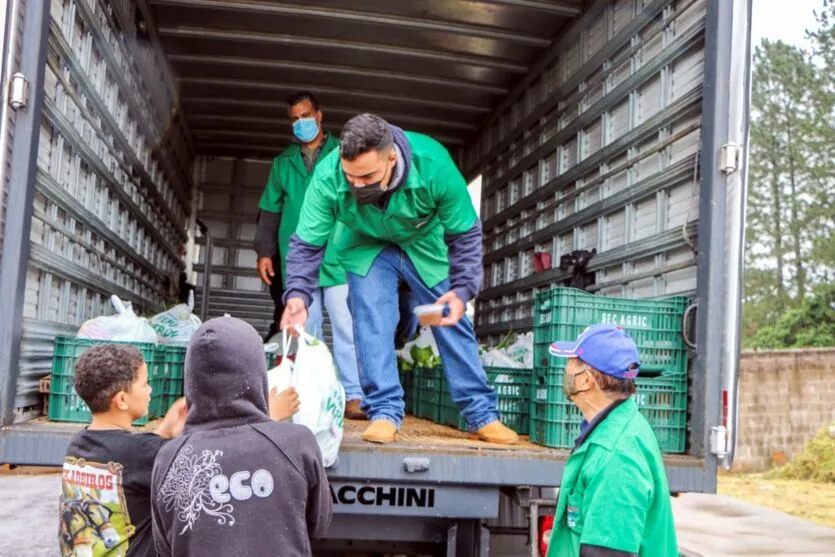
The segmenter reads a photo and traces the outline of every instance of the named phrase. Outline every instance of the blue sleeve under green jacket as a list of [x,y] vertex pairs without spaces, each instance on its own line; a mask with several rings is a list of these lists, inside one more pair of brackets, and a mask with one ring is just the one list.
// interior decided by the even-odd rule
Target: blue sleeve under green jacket
[[[287,285],[286,262],[291,235],[296,231],[305,196],[318,166],[333,152],[338,151],[339,139],[328,133],[312,172],[308,172],[303,160],[300,145],[293,144],[280,154],[273,162],[267,184],[260,199],[259,208],[264,211],[282,214],[278,232],[278,247],[282,263],[281,268],[283,284]],[[335,246],[331,243],[327,247],[319,275],[319,286],[324,287],[336,286],[346,283],[345,273],[339,264]],[[332,235],[339,235],[339,227],[335,227]]]

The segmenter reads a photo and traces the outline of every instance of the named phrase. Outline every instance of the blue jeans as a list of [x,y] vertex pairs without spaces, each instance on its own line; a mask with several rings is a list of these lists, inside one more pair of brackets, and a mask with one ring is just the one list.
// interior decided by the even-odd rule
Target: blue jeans
[[333,335],[333,356],[339,374],[339,378],[345,390],[346,400],[362,400],[363,392],[360,382],[354,343],[352,316],[348,308],[348,284],[315,290],[311,304],[308,310],[308,320],[306,326],[307,331],[318,338],[323,340],[323,327],[322,298],[324,292],[324,305],[330,319]]
[[[394,344],[395,332],[400,318],[398,288],[403,281],[409,286],[412,305],[433,303],[450,289],[448,278],[432,288],[425,285],[407,255],[397,247],[391,246],[383,250],[374,262],[365,277],[348,272],[349,304],[354,320],[354,335],[365,397],[363,408],[372,420],[386,419],[399,427],[404,419],[404,392],[399,380]],[[487,379],[479,358],[477,342],[472,324],[465,316],[455,327],[433,327],[432,331],[439,350],[445,375],[449,384],[451,397],[472,429],[476,430],[498,419],[496,393],[487,384]]]

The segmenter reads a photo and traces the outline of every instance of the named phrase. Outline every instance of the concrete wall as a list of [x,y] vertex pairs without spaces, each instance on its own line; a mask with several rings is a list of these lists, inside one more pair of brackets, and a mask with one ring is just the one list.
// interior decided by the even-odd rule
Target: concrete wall
[[835,349],[743,352],[740,369],[740,432],[734,468],[740,470],[764,470],[774,463],[782,464],[800,451],[805,443],[816,434],[822,426],[835,423]]

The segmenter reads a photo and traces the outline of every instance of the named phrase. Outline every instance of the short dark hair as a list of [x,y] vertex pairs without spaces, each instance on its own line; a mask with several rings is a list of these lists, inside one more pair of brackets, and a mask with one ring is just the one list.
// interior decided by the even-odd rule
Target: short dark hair
[[636,387],[633,379],[622,379],[608,375],[591,368],[590,370],[601,390],[608,393],[618,396],[620,398],[627,398],[636,393]]
[[318,100],[312,92],[308,91],[299,91],[288,97],[287,102],[288,109],[305,100],[309,101],[315,110],[319,111],[319,104]]
[[113,344],[107,344],[94,347],[86,351],[79,357],[74,369],[74,386],[77,393],[88,406],[93,414],[109,411],[114,396],[121,391],[128,391],[137,378],[139,370],[144,362],[143,356],[139,350],[129,345]]
[[368,152],[374,150],[378,151],[391,149],[394,144],[391,126],[386,120],[374,114],[364,113],[350,119],[343,127],[340,142],[340,154],[342,158],[351,161]]

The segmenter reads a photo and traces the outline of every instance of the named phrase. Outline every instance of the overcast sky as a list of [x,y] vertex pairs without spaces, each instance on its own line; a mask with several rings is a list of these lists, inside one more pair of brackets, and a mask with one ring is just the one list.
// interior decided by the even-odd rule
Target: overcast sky
[[787,43],[805,47],[809,45],[805,38],[805,30],[815,27],[814,9],[821,10],[824,0],[753,0],[752,27],[752,40],[754,45],[759,44],[762,38],[775,40],[779,39]]

